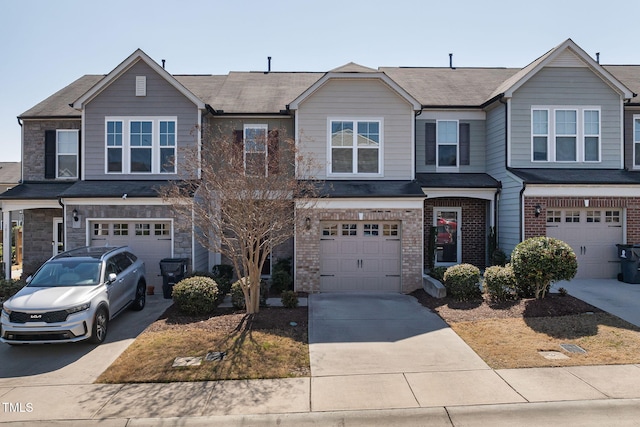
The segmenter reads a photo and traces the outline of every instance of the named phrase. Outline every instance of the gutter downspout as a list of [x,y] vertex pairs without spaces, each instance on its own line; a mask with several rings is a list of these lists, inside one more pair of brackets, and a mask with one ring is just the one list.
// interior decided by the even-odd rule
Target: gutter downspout
[[524,195],[523,195],[526,189],[526,182],[522,182],[522,188],[519,193],[519,223],[520,221],[519,228],[519,241],[521,242],[523,241],[524,233],[523,227],[524,221]]

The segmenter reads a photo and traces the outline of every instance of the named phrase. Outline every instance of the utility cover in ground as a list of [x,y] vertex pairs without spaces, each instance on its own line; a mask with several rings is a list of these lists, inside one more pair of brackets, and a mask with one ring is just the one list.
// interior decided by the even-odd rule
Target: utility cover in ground
[[582,354],[586,353],[586,351],[577,345],[573,344],[560,344],[561,347],[566,351],[572,353],[577,353]]

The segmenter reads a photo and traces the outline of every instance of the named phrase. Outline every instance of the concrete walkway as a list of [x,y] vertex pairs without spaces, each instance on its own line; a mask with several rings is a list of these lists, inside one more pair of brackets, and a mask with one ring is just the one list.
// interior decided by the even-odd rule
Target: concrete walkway
[[[271,425],[294,426],[330,425],[351,426],[421,425],[430,426],[534,426],[547,424],[577,426],[636,426],[640,417],[640,365],[491,370],[435,315],[422,307],[412,297],[400,295],[356,296],[321,294],[310,296],[310,353],[312,368],[312,378],[191,383],[110,385],[81,383],[24,385],[12,383],[0,384],[0,422],[9,425],[31,425],[40,420],[47,420],[47,425],[157,426],[267,426]],[[599,305],[594,296],[592,304]]]

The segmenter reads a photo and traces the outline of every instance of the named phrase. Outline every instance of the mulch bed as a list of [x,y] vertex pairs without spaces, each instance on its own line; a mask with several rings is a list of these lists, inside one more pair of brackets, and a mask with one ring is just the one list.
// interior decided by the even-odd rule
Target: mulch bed
[[202,316],[190,316],[182,314],[173,304],[163,314],[158,320],[149,326],[146,330],[151,332],[164,330],[189,328],[216,331],[224,331],[229,332],[245,330],[268,330],[291,329],[290,322],[296,322],[298,326],[296,329],[306,331],[308,323],[308,307],[300,307],[292,309],[277,307],[261,307],[259,313],[252,315],[247,315],[244,310],[239,310],[232,308],[217,308],[213,314]]
[[476,321],[488,319],[505,318],[550,317],[564,316],[589,312],[600,312],[603,311],[581,300],[569,295],[562,295],[555,293],[549,293],[545,298],[537,300],[533,298],[528,298],[504,302],[493,302],[485,298],[471,301],[458,301],[449,297],[438,299],[431,296],[421,289],[411,293],[422,305],[432,310],[449,323]]

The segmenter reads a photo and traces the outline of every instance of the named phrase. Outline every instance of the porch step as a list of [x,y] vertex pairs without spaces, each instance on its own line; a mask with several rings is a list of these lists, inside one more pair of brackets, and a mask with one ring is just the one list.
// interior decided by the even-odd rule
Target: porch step
[[442,298],[446,297],[446,290],[443,284],[439,281],[427,275],[423,275],[423,289],[430,295],[435,298]]

